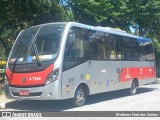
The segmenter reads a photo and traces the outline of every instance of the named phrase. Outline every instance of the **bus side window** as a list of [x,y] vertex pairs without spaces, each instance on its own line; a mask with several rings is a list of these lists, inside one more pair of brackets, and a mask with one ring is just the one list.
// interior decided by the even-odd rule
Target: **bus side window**
[[124,60],[129,61],[131,61],[135,60],[135,41],[133,39],[126,37],[124,37],[123,40],[123,48]]
[[106,38],[108,35],[108,33],[97,31],[91,31],[91,33],[89,43],[90,55],[90,59],[93,60],[103,60],[107,59],[106,43]]
[[76,55],[76,42],[73,37],[70,39],[73,39],[71,43],[70,43],[68,47],[68,51],[67,54],[69,58],[74,59],[75,59]]
[[75,53],[75,35],[73,34],[69,34],[67,39],[64,55],[64,64],[63,65],[64,69],[66,69],[72,67],[74,65]]
[[73,35],[71,34],[69,34],[68,37],[65,49],[65,56],[64,54],[65,60],[67,58],[71,58],[72,57],[72,53],[71,50],[73,47]]
[[146,61],[150,61],[154,60],[153,52],[152,43],[150,41],[146,41],[144,42],[143,43],[143,60]]
[[87,49],[89,49],[84,47],[87,46],[87,41],[86,43],[87,38],[86,38],[84,33],[85,33],[82,28],[74,27],[73,27],[70,29],[70,33],[68,35],[68,39],[67,39],[65,51],[64,56],[64,69],[68,69],[77,65],[81,63],[86,60],[85,51],[87,51]]
[[117,50],[117,43],[115,35],[111,34],[109,34],[109,37],[108,37],[106,42],[107,46],[106,44],[107,48],[107,52],[106,50],[107,54],[107,58],[110,60],[116,60],[117,59],[116,55],[117,53],[116,48]]
[[94,42],[90,44],[90,51],[91,55],[90,56],[92,60],[94,60],[98,59],[98,47],[96,43],[97,42]]

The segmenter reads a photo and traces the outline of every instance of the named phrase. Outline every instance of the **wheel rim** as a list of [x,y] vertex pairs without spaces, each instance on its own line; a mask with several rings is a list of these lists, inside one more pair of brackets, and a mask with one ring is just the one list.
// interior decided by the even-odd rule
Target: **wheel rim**
[[86,99],[85,96],[84,91],[82,89],[78,89],[75,95],[75,99],[77,99],[75,101],[78,106],[80,106],[84,104]]

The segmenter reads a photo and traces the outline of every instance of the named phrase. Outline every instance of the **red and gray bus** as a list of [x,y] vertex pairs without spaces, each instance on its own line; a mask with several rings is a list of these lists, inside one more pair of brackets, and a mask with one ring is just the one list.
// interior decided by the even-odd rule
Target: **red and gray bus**
[[133,35],[126,33],[126,32],[107,27],[96,27],[74,22],[58,22],[56,23],[51,23],[34,26],[20,32],[13,46],[8,59],[6,70],[6,78],[5,82],[6,86],[6,96],[10,98],[25,100],[60,100],[72,98],[76,106],[81,106],[85,104],[86,98],[89,95],[105,92],[129,88],[131,94],[136,94],[137,87],[155,81],[156,72],[155,63],[155,57],[153,43],[151,39]]

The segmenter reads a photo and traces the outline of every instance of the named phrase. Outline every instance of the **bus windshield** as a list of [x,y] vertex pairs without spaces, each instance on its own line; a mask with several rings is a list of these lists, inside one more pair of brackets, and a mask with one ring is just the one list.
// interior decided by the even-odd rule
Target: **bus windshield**
[[11,54],[9,59],[9,63],[15,63],[13,62],[20,63],[27,63],[36,62],[38,56],[39,61],[43,61],[50,60],[56,58],[58,53],[60,41],[61,39],[65,24],[46,24],[48,25],[43,25],[30,28],[25,30],[20,33],[19,37],[18,37]]

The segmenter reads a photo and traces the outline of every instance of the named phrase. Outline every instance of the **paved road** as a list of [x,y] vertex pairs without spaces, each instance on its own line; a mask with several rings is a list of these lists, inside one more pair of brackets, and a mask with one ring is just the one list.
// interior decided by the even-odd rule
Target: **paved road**
[[137,94],[132,96],[128,93],[128,90],[121,90],[112,92],[104,93],[96,95],[93,95],[89,97],[88,98],[86,105],[81,107],[75,108],[70,102],[70,100],[56,101],[13,101],[6,104],[6,109],[3,109],[9,111],[15,110],[44,111],[160,111],[160,84],[154,84],[152,85],[146,85],[139,88]]

